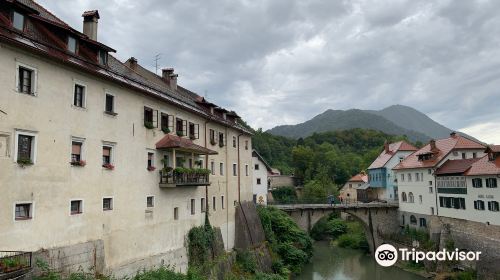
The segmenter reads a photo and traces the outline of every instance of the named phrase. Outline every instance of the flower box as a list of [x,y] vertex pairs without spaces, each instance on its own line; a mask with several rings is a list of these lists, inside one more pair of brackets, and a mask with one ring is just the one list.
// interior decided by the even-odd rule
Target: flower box
[[114,170],[115,167],[111,164],[107,163],[109,164],[103,164],[102,167],[109,170]]
[[147,169],[148,171],[152,171],[156,170],[156,167],[152,166],[148,166]]
[[69,163],[73,166],[85,167],[84,166],[86,165],[86,161],[82,160],[78,161],[73,161]]

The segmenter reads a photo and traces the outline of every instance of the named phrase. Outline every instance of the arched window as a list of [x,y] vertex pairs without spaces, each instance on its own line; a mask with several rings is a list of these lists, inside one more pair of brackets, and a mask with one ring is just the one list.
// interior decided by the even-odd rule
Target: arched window
[[410,203],[414,203],[414,197],[412,192],[409,192],[408,196],[409,202]]
[[410,224],[415,225],[417,224],[417,220],[415,216],[413,215],[411,215],[410,218]]
[[407,196],[405,192],[402,192],[402,196],[401,194],[402,200],[403,202],[407,202]]

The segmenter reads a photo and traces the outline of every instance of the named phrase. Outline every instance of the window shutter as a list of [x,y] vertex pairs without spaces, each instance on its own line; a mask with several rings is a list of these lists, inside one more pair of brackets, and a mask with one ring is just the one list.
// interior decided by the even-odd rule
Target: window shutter
[[492,208],[491,205],[491,201],[488,201],[488,210],[492,211],[491,210]]
[[168,122],[168,126],[169,130],[173,132],[174,130],[174,116],[172,115],[167,115]]
[[199,124],[195,124],[195,129],[194,133],[195,139],[199,139]]
[[158,121],[159,115],[158,110],[153,110],[153,126],[157,128],[158,128]]
[[182,120],[182,129],[183,135],[186,135],[184,136],[188,135],[187,126],[187,120]]

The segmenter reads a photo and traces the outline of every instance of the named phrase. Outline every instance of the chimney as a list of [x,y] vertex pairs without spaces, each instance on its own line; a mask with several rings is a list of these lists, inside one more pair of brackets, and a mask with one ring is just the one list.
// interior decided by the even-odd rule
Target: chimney
[[97,32],[98,26],[99,14],[97,10],[93,10],[91,11],[86,11],[81,15],[84,19],[83,24],[83,33],[91,39],[95,41],[97,41]]
[[132,57],[131,58],[130,57],[128,61],[129,63],[129,67],[134,70],[138,69],[137,68],[137,64],[138,66],[137,62],[138,62],[136,58]]
[[450,133],[450,137],[455,138],[457,135],[458,134],[454,131]]
[[172,90],[176,90],[177,88],[177,80],[178,74],[174,74],[174,68],[165,68],[163,69],[162,70],[162,78],[168,85]]
[[384,143],[384,149],[386,153],[389,153],[390,152],[389,147],[389,142],[388,144],[387,139]]
[[431,151],[435,151],[437,149],[436,145],[436,141],[433,139],[431,140],[430,141],[430,145]]

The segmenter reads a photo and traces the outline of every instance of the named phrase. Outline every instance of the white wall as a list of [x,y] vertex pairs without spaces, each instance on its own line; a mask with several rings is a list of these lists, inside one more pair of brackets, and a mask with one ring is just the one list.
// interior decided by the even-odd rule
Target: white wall
[[[267,191],[268,173],[265,164],[257,157],[252,157],[252,163],[251,167],[253,170],[253,195],[256,195],[256,203],[267,205],[267,195],[268,189]],[[255,165],[259,165],[258,170],[255,169]],[[260,179],[260,184],[257,183],[257,179]]]

